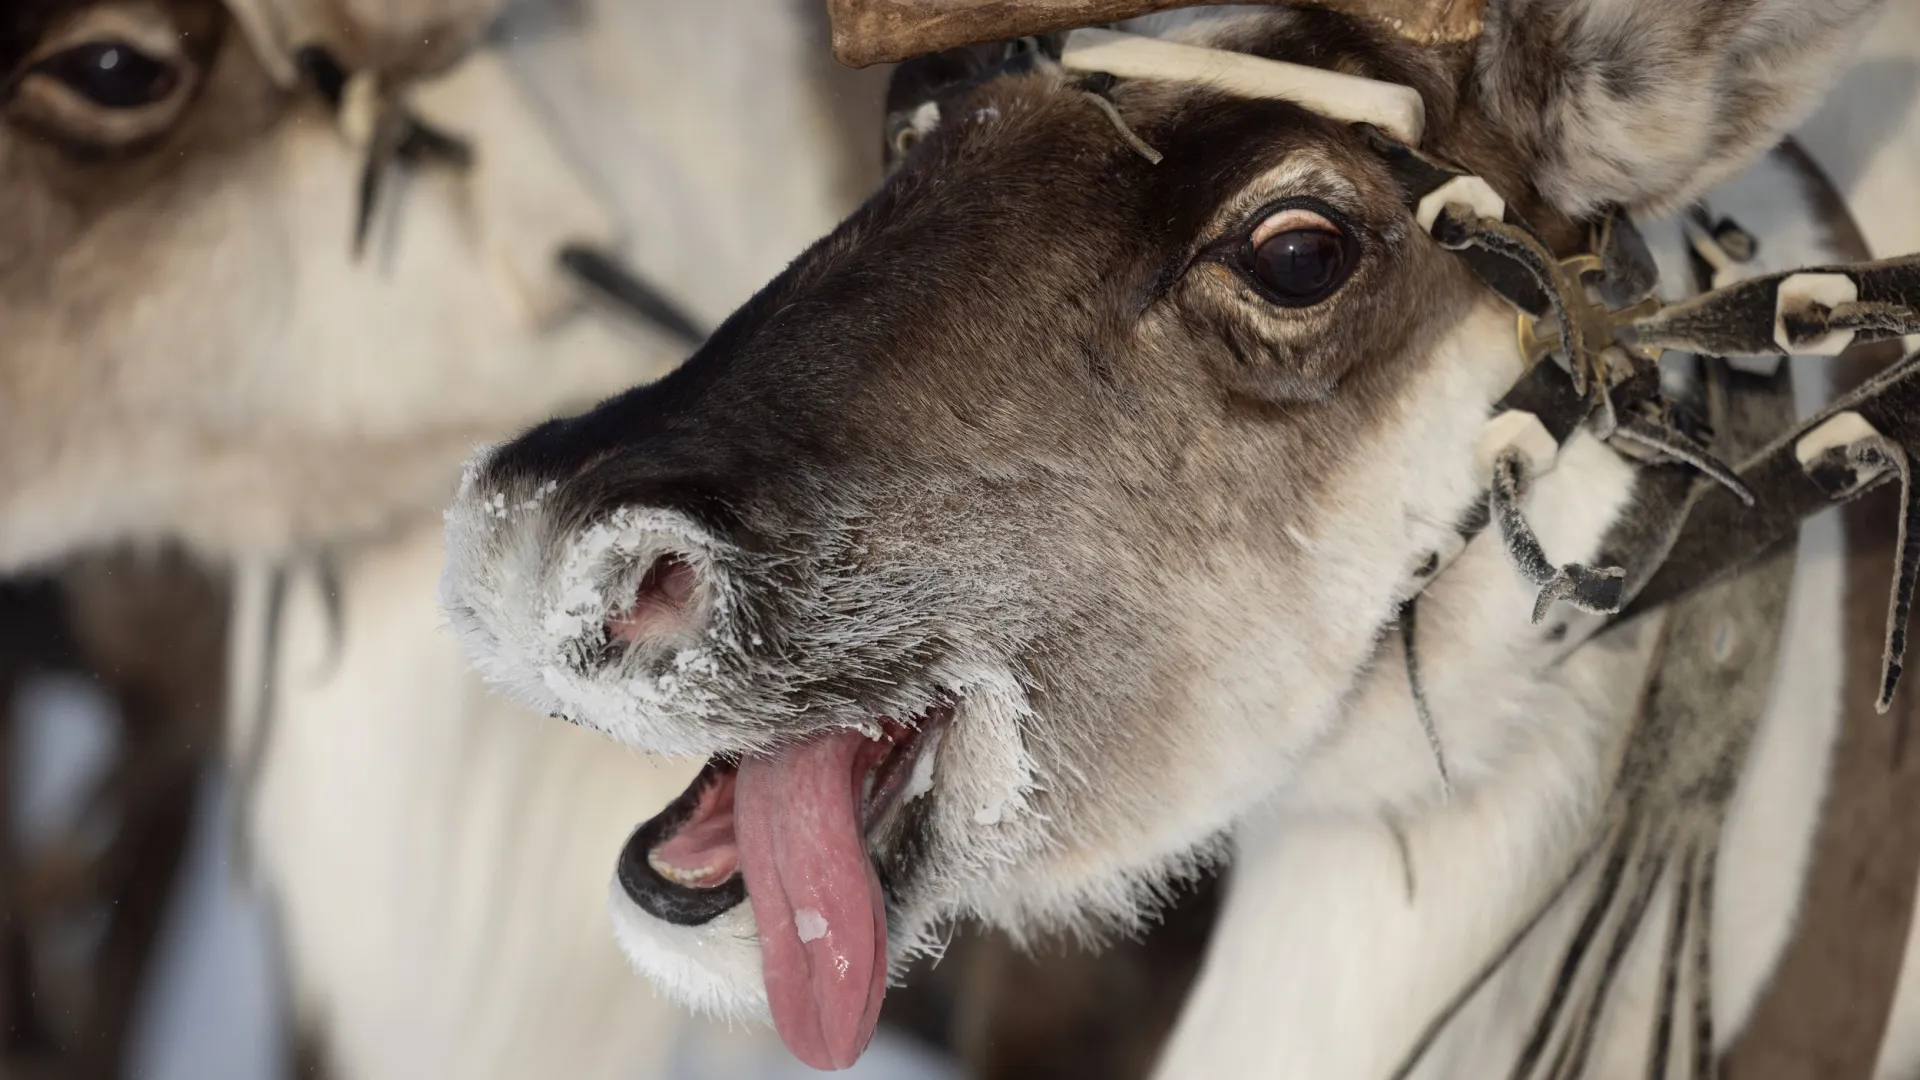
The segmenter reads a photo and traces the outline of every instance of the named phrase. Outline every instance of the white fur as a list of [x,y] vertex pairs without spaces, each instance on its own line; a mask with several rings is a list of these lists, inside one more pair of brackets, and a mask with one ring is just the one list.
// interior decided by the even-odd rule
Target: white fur
[[704,924],[689,927],[670,924],[637,907],[616,880],[609,888],[607,907],[612,919],[615,939],[637,971],[679,1004],[696,1012],[725,1020],[771,1022],[762,975],[757,929],[749,905],[742,904]]
[[[701,679],[720,671],[716,653],[742,650],[741,631],[725,623],[732,578],[720,565],[732,551],[682,514],[626,506],[565,541],[557,561],[546,557],[552,543],[537,498],[510,502],[503,494],[479,503],[467,496],[484,456],[469,467],[460,497],[446,514],[449,564],[442,581],[442,604],[469,645],[482,674],[536,710],[579,718],[625,744],[654,747],[661,753],[707,756],[724,747],[680,737],[703,720],[720,720],[717,695]],[[682,628],[667,640],[649,640],[642,647],[652,661],[645,669],[611,682],[581,673],[575,654],[583,642],[597,637],[607,619],[631,606],[640,575],[664,553],[685,559],[697,584]],[[536,665],[503,663],[502,656],[542,658]]]
[[[1304,1077],[1373,1077],[1389,1072],[1416,1030],[1441,1006],[1572,859],[1570,842],[1598,802],[1597,788],[1615,746],[1626,707],[1612,688],[1633,681],[1641,649],[1611,645],[1594,648],[1542,679],[1536,673],[1557,645],[1528,620],[1535,589],[1513,569],[1496,531],[1489,530],[1468,547],[1422,599],[1422,664],[1437,725],[1463,796],[1442,806],[1434,761],[1416,722],[1405,671],[1391,648],[1343,704],[1336,730],[1291,774],[1267,809],[1237,824],[1229,898],[1212,953],[1159,1072],[1170,1077],[1249,1074],[1278,1059]],[[1526,508],[1552,558],[1586,559],[1630,492],[1630,468],[1584,434],[1567,444],[1556,471],[1536,483]],[[1390,821],[1404,824],[1416,890],[1411,902]],[[1472,489],[1470,458],[1450,482],[1415,475],[1406,486]],[[1493,325],[1460,347],[1492,346]],[[1409,468],[1411,459],[1382,461],[1379,471]]]

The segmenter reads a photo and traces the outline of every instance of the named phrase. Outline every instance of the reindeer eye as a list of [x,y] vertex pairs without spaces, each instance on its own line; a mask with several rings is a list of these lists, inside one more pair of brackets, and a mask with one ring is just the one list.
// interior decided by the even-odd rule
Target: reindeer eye
[[1325,215],[1304,207],[1291,207],[1275,211],[1259,224],[1250,238],[1245,268],[1275,302],[1285,306],[1307,306],[1326,299],[1344,283],[1355,263],[1354,244],[1348,232]]
[[56,80],[101,107],[111,109],[133,109],[152,104],[167,97],[178,82],[178,74],[172,66],[154,58],[123,42],[102,41],[82,44],[62,51],[36,64],[32,71]]
[[166,4],[103,3],[88,8],[82,17],[46,42],[26,61],[21,76],[0,88],[0,119],[79,155],[134,154],[157,146],[186,113],[217,38],[205,19],[191,18],[181,22]]

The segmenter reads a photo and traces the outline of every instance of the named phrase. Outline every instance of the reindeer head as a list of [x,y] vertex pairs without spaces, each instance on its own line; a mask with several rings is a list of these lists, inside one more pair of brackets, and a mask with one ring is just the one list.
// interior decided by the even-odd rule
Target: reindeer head
[[[445,605],[487,674],[534,704],[646,750],[713,757],[696,785],[628,842],[613,899],[621,938],[640,966],[690,1003],[772,1015],[789,1045],[815,1066],[845,1066],[869,1036],[887,976],[946,916],[972,914],[1011,928],[1129,924],[1238,817],[1273,799],[1325,814],[1416,813],[1439,793],[1417,726],[1380,728],[1355,709],[1399,600],[1485,490],[1474,447],[1490,407],[1520,375],[1511,310],[1413,221],[1400,186],[1363,133],[1312,108],[1184,81],[1088,77],[1027,44],[904,65],[895,85],[896,170],[878,195],[747,304],[682,369],[576,418],[551,422],[474,462],[450,519]],[[1765,146],[1809,104],[1867,5],[1721,4],[1699,0],[1597,4],[1493,2],[1477,45],[1433,47],[1338,12],[1241,10],[1147,24],[1186,41],[1410,87],[1425,101],[1426,150],[1478,173],[1562,248],[1596,208],[1676,205]],[[1627,471],[1573,445],[1581,490],[1541,527],[1568,557],[1590,552],[1627,495]],[[1525,732],[1494,722],[1452,734],[1461,786],[1498,769]],[[1522,593],[1489,587],[1517,629],[1536,641]],[[1518,577],[1496,562],[1482,582]]]

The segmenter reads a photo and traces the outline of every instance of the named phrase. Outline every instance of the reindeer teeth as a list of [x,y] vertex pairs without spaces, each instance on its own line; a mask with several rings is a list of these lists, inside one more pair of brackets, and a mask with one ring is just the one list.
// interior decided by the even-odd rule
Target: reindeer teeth
[[655,853],[650,852],[647,857],[648,865],[662,877],[679,885],[691,888],[705,888],[716,884],[713,880],[719,866],[713,863],[693,868],[677,867],[663,860]]

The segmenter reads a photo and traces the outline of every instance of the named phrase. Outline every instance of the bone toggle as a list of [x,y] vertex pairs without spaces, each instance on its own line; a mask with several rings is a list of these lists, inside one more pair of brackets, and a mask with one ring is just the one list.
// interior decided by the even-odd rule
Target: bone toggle
[[1855,450],[1884,441],[1880,432],[1856,411],[1845,411],[1835,415],[1801,437],[1795,444],[1795,456],[1803,470],[1834,500],[1850,496],[1882,477],[1892,466],[1891,462],[1878,465]]
[[1832,309],[1858,301],[1858,285],[1847,275],[1834,273],[1795,273],[1783,279],[1777,287],[1774,338],[1776,344],[1789,355],[1835,356],[1845,350],[1855,338],[1854,330],[1834,330],[1814,340],[1794,341],[1788,331],[1788,316],[1804,316],[1816,306]]
[[1488,420],[1482,428],[1476,446],[1475,458],[1478,477],[1485,483],[1491,483],[1496,462],[1509,448],[1518,451],[1525,460],[1527,476],[1536,477],[1549,473],[1557,462],[1558,444],[1537,415],[1523,410],[1508,409]]
[[1422,231],[1430,233],[1442,210],[1450,204],[1460,204],[1469,208],[1476,216],[1497,221],[1504,219],[1506,207],[1504,199],[1481,177],[1474,175],[1463,175],[1452,178],[1422,198],[1416,207],[1415,216]]

